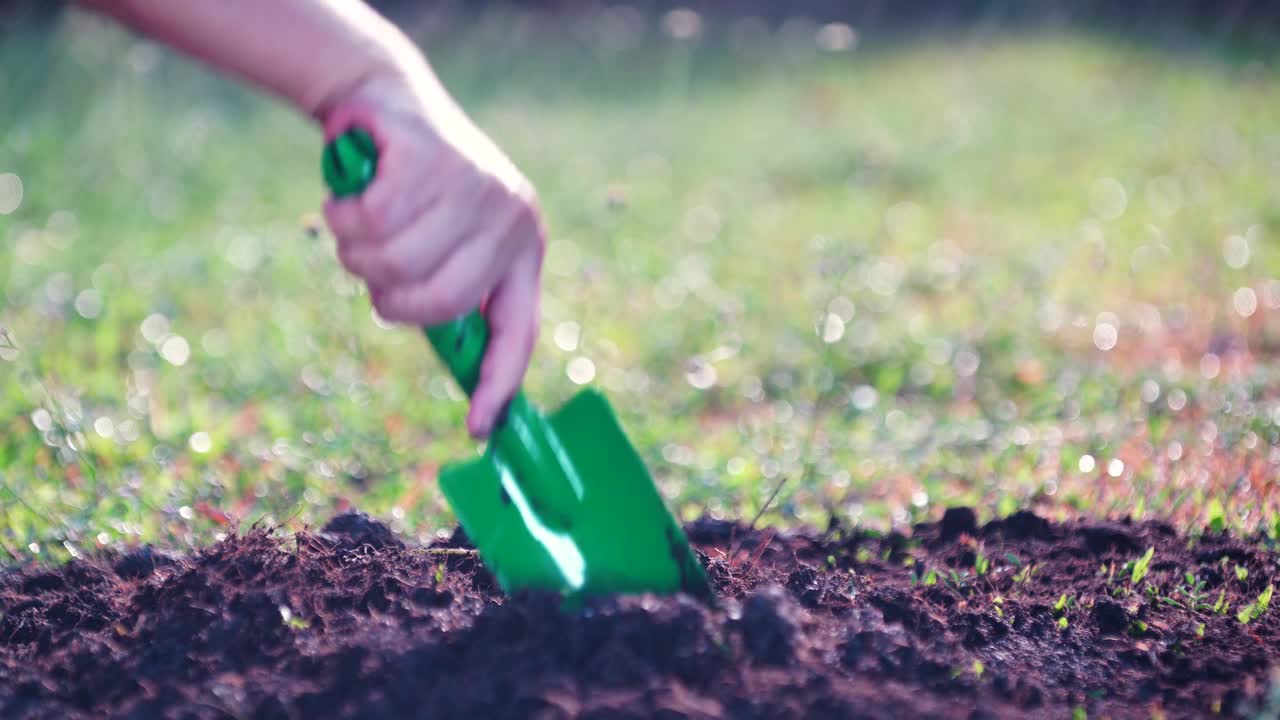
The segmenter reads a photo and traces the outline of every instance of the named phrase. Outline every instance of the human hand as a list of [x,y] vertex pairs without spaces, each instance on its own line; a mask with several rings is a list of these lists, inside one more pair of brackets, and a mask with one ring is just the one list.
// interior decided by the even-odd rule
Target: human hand
[[377,175],[359,196],[329,199],[325,207],[326,220],[337,239],[339,259],[348,270],[365,281],[378,314],[389,321],[416,325],[432,325],[451,320],[481,305],[491,333],[466,423],[475,437],[488,436],[505,405],[519,387],[537,337],[540,276],[546,238],[532,186],[498,148],[474,126],[438,86],[416,86],[396,76],[375,76],[363,82],[322,116],[327,141],[356,126],[369,132],[378,148]]

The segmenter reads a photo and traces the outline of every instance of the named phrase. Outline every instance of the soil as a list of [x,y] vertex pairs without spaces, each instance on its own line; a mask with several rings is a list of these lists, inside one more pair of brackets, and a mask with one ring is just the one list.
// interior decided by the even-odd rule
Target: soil
[[[321,531],[282,535],[256,528],[185,557],[150,548],[47,568],[12,568],[0,574],[0,717],[313,718],[344,717],[572,718],[1082,717],[1145,718],[1245,714],[1261,710],[1280,651],[1280,619],[1270,610],[1244,624],[1235,616],[1272,583],[1278,556],[1257,544],[1210,533],[1192,540],[1159,523],[1083,521],[1057,525],[1025,512],[978,527],[972,510],[952,509],[940,523],[917,525],[910,534],[877,535],[833,528],[823,535],[753,530],[708,518],[686,527],[719,593],[715,608],[682,596],[603,598],[573,612],[545,594],[504,598],[459,534],[428,547],[407,546],[384,526],[356,513],[337,517]],[[1186,572],[1203,581],[1201,610],[1181,609],[1160,597],[1186,605]],[[1127,563],[1152,547],[1148,574],[1135,585]],[[1213,612],[1220,592],[1229,611]]]

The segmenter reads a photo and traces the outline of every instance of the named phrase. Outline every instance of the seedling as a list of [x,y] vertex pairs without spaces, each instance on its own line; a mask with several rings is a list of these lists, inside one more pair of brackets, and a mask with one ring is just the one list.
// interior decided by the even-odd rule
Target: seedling
[[1269,604],[1271,600],[1273,591],[1273,585],[1269,585],[1260,594],[1256,600],[1243,608],[1236,615],[1238,621],[1242,624],[1246,624],[1262,616],[1269,608]]
[[1235,567],[1235,574],[1238,580],[1243,583],[1247,580],[1249,573],[1248,569],[1245,567],[1237,564]]
[[922,585],[927,586],[931,586],[936,584],[938,579],[937,572],[930,568],[925,574],[922,581]]
[[1013,580],[1015,583],[1024,584],[1029,582],[1033,576],[1036,569],[1034,563],[1032,563],[1021,567],[1021,569],[1013,576]]
[[1206,627],[1205,623],[1202,622],[1197,624],[1196,629],[1196,636],[1202,638],[1204,635]]
[[1055,613],[1061,613],[1065,611],[1070,601],[1069,596],[1064,592],[1053,607]]
[[1141,620],[1135,620],[1129,625],[1128,630],[1129,635],[1136,637],[1140,637],[1148,630],[1148,624]]
[[1221,533],[1225,531],[1226,527],[1225,509],[1219,499],[1214,498],[1209,501],[1207,512],[1209,529],[1216,533]]
[[1131,573],[1131,584],[1134,586],[1138,585],[1148,574],[1150,565],[1154,555],[1154,547],[1150,547],[1142,557],[1135,561]]
[[1225,589],[1219,592],[1220,593],[1215,604],[1213,606],[1211,610],[1216,615],[1226,615],[1228,611],[1230,603],[1225,600]]
[[990,559],[980,552],[976,555],[974,567],[976,576],[981,577],[985,576],[990,569]]
[[1172,604],[1196,611],[1214,611],[1214,606],[1209,603],[1209,596],[1205,589],[1205,581],[1188,572],[1184,574],[1185,584],[1181,585],[1175,589],[1175,593],[1183,597],[1183,602],[1179,602],[1170,598],[1160,598],[1167,604]]
[[1063,630],[1067,629],[1069,625],[1068,619],[1064,616],[1058,619],[1058,627]]

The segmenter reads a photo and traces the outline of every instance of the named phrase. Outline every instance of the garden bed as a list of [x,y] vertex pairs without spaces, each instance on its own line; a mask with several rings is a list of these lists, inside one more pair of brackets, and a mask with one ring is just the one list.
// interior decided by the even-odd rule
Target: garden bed
[[425,548],[405,545],[385,527],[356,514],[340,515],[321,531],[282,535],[254,529],[185,557],[150,548],[47,568],[11,569],[0,576],[0,717],[430,717],[760,718],[792,717],[1181,717],[1254,712],[1266,704],[1272,666],[1280,659],[1280,621],[1265,606],[1278,557],[1258,545],[1214,534],[1191,539],[1160,523],[1051,523],[1027,512],[977,527],[972,511],[954,508],[940,523],[917,525],[909,535],[876,536],[835,529],[823,535],[752,530],[725,521],[703,520],[687,526],[721,598],[713,609],[686,598],[633,597],[595,601],[579,612],[563,612],[554,597],[503,597],[460,537]]

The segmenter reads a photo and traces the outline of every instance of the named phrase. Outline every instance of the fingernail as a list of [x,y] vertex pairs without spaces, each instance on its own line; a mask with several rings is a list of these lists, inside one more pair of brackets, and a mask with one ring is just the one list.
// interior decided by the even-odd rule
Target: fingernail
[[492,426],[483,421],[473,419],[468,422],[470,433],[475,439],[482,439],[488,436]]

